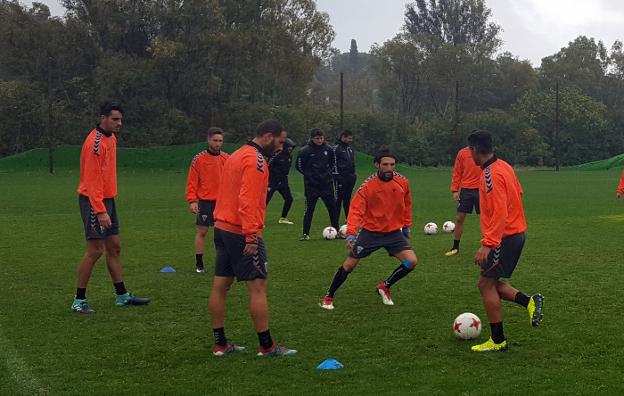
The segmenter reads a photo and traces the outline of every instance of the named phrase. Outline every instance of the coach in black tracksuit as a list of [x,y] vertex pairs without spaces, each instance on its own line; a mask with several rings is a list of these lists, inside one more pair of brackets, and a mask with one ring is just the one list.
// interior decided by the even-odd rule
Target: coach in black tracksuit
[[335,157],[333,148],[328,145],[324,142],[324,137],[322,129],[314,128],[310,134],[311,138],[308,144],[301,149],[296,163],[296,168],[304,177],[304,187],[306,204],[303,228],[303,234],[300,240],[309,240],[309,235],[314,211],[318,198],[322,199],[328,211],[332,227],[339,229],[335,198],[334,183],[332,174],[335,168]]
[[341,134],[334,148],[336,163],[336,171],[334,177],[336,192],[336,206],[337,216],[339,217],[341,206],[342,205],[344,209],[345,219],[347,218],[352,194],[356,182],[355,161],[354,154],[351,145],[353,138],[352,132],[348,130],[344,130]]
[[286,218],[293,202],[293,198],[288,181],[288,177],[292,162],[292,152],[295,146],[294,142],[290,139],[286,139],[281,150],[269,158],[268,162],[269,170],[269,183],[267,195],[267,206],[276,191],[280,193],[284,200],[281,217],[277,223],[284,224],[292,224],[294,223]]

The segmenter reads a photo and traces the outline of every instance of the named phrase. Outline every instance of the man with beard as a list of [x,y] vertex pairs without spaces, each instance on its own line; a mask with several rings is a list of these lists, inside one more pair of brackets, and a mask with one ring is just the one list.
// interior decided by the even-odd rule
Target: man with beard
[[214,216],[216,221],[214,236],[216,252],[215,274],[209,302],[209,308],[215,341],[213,356],[219,356],[244,350],[245,349],[232,343],[225,337],[224,324],[227,293],[235,278],[246,283],[249,299],[249,309],[260,344],[258,356],[286,356],[296,354],[296,350],[288,349],[273,342],[269,329],[269,314],[267,296],[267,258],[262,233],[265,220],[266,198],[269,174],[264,156],[271,156],[277,147],[281,147],[287,135],[280,123],[275,120],[268,120],[261,123],[256,129],[254,139],[232,154],[225,164],[222,175],[224,183],[220,186]]
[[412,222],[412,201],[408,179],[394,171],[397,157],[384,151],[375,157],[374,162],[377,172],[366,179],[357,191],[351,204],[347,222],[346,248],[350,250],[348,256],[336,273],[330,287],[321,304],[322,309],[334,310],[333,298],[336,291],[346,280],[348,275],[355,269],[360,260],[381,248],[385,248],[389,255],[396,257],[401,262],[387,279],[376,286],[376,290],[385,305],[394,305],[390,293],[390,287],[413,270],[417,262],[417,256],[407,240],[411,237],[410,229]]
[[197,216],[196,223],[196,233],[194,242],[196,259],[196,272],[205,273],[203,258],[205,238],[209,227],[214,225],[213,211],[216,205],[216,200],[221,180],[222,169],[229,155],[221,151],[224,139],[222,129],[217,127],[208,128],[207,139],[208,147],[194,157],[190,165],[186,188],[186,199],[189,204],[191,212]]
[[295,146],[294,142],[290,139],[286,139],[282,148],[277,151],[268,161],[269,171],[269,184],[267,196],[267,206],[276,191],[280,193],[284,200],[281,216],[277,223],[290,225],[295,224],[287,218],[288,213],[293,203],[293,197],[289,186],[288,177],[292,162],[292,152]]
[[304,175],[305,211],[303,225],[303,234],[300,238],[300,241],[306,241],[310,239],[309,235],[314,212],[316,204],[319,198],[323,201],[327,209],[329,215],[331,226],[339,231],[338,216],[336,208],[336,201],[332,173],[335,168],[335,158],[333,149],[324,142],[324,135],[322,129],[316,128],[310,132],[310,142],[300,150],[296,165],[297,170]]

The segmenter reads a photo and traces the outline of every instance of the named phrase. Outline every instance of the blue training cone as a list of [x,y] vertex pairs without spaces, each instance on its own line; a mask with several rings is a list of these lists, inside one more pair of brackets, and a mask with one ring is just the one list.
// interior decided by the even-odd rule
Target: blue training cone
[[344,367],[344,365],[335,359],[330,358],[325,360],[317,366],[317,369],[324,370],[333,370],[340,369]]
[[161,268],[160,272],[167,273],[173,273],[177,271],[173,268],[174,267],[169,266],[168,266]]

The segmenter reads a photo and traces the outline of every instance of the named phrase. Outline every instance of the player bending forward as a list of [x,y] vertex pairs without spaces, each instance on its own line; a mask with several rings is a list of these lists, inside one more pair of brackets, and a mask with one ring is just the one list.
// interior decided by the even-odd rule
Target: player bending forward
[[368,256],[380,248],[385,248],[391,256],[395,256],[400,261],[399,265],[386,280],[377,285],[376,289],[385,305],[394,305],[390,293],[390,287],[411,272],[416,267],[417,257],[407,239],[410,238],[410,228],[412,221],[412,208],[411,195],[408,179],[394,171],[396,164],[396,159],[391,153],[381,153],[376,156],[374,160],[377,173],[367,178],[357,191],[349,209],[347,224],[346,246],[349,251],[348,256],[336,273],[330,287],[321,304],[322,308],[329,310],[334,309],[333,298],[336,291],[346,280],[349,274],[355,269],[360,259]]

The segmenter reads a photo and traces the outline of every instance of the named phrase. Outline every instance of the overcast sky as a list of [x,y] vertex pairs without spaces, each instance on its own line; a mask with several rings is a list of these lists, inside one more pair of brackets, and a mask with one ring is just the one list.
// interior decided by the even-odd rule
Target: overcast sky
[[[579,35],[585,35],[602,41],[609,49],[616,39],[624,40],[624,0],[486,0],[486,4],[492,10],[493,20],[503,28],[502,37],[504,42],[502,50],[511,52],[522,59],[529,59],[535,67],[539,67],[543,57],[554,54]],[[404,22],[404,13],[406,0],[316,0],[319,9],[328,13],[336,34],[334,46],[343,51],[349,51],[351,38],[356,38],[360,52],[367,52],[373,43],[381,43],[393,37],[400,31]],[[44,0],[51,8],[52,14],[61,15],[64,11],[57,0]]]

